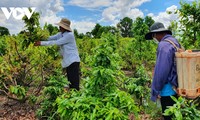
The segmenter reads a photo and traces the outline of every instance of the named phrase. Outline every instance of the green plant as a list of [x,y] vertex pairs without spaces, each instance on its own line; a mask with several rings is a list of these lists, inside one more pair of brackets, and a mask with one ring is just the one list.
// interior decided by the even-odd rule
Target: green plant
[[80,120],[92,120],[97,119],[104,120],[129,120],[129,114],[132,114],[136,120],[138,117],[138,112],[139,110],[130,94],[124,91],[119,90],[117,87],[117,79],[120,68],[118,62],[116,58],[117,54],[114,53],[112,47],[108,46],[107,43],[109,44],[109,39],[105,39],[106,35],[104,38],[105,41],[95,49],[96,51],[94,56],[91,70],[92,70],[91,76],[84,79],[84,83],[83,88],[79,91],[71,91],[57,98],[56,103],[58,107],[57,112],[62,120],[66,119],[75,120],[79,119]]
[[129,93],[135,96],[139,101],[139,105],[148,106],[148,103],[147,102],[150,97],[149,95],[151,95],[146,93],[150,93],[150,86],[149,88],[151,81],[151,79],[149,75],[148,75],[146,70],[144,66],[138,66],[136,70],[137,70],[134,76],[134,78],[130,78],[126,81],[125,82],[125,89],[127,89]]
[[126,92],[117,90],[116,91],[101,98],[102,97],[91,96],[87,95],[87,96],[83,93],[72,91],[71,90],[70,94],[66,94],[61,97],[57,98],[56,103],[57,101],[58,106],[58,110],[57,111],[60,115],[62,120],[66,119],[77,120],[77,119],[82,120],[92,120],[96,119],[117,120],[123,119],[124,120],[128,120],[129,115],[130,113],[134,114],[136,119],[137,119],[138,112],[138,108],[134,105],[134,101]]
[[64,86],[69,84],[69,83],[66,78],[60,71],[61,70],[55,70],[54,73],[46,80],[48,81],[43,90],[42,93],[43,98],[39,101],[41,101],[39,109],[37,111],[37,116],[41,119],[48,119],[50,120],[57,119],[59,118],[56,111],[57,109],[57,105],[55,104],[55,100],[56,100],[58,96],[62,95],[64,92]]
[[26,102],[26,100],[30,100],[29,97],[34,96],[38,96],[40,92],[45,84],[45,79],[50,75],[53,70],[54,67],[55,69],[58,65],[54,60],[53,62],[53,58],[47,54],[47,48],[41,47],[34,47],[31,43],[25,50],[23,47],[23,43],[19,40],[23,40],[23,35],[19,35],[14,37],[12,36],[6,36],[4,37],[4,41],[7,46],[4,55],[0,56],[1,63],[0,64],[0,91],[5,94],[8,98],[21,102]]
[[4,36],[0,36],[0,56],[4,55],[5,53],[6,48],[6,44],[4,40],[6,38]]
[[198,104],[194,104],[193,101],[194,100],[188,100],[184,98],[180,97],[177,100],[176,98],[172,96],[171,98],[177,103],[175,104],[172,106],[171,106],[167,109],[165,111],[164,115],[169,116],[167,115],[171,115],[173,118],[173,120],[199,120],[200,118],[200,111],[196,108],[199,103]]
[[14,86],[11,85],[9,89],[9,91],[13,94],[17,96],[18,99],[19,97],[19,100],[23,99],[25,97],[26,93],[24,92],[26,92],[23,86],[18,86],[20,85]]

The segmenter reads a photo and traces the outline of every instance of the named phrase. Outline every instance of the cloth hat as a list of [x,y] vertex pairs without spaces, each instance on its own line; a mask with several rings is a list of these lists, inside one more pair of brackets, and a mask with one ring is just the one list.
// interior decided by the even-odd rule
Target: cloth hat
[[159,22],[155,22],[150,28],[150,32],[145,35],[145,39],[148,40],[152,40],[153,39],[152,36],[153,33],[166,32],[167,32],[167,33],[172,35],[172,32],[170,30],[166,29],[165,28],[163,24]]
[[60,26],[65,29],[71,31],[72,31],[70,27],[71,22],[69,22],[71,21],[65,18],[62,18],[60,22],[55,24],[59,26]]

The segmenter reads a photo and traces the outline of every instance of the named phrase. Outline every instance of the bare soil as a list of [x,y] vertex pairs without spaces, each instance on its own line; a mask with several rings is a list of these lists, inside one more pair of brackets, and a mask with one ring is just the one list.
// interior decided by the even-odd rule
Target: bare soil
[[20,103],[16,101],[8,99],[6,96],[0,95],[0,120],[37,120],[35,113],[36,109],[32,106],[31,106],[27,103]]
[[[36,113],[38,106],[31,106],[30,104],[26,103],[20,103],[17,101],[16,101],[9,99],[5,96],[0,93],[0,120],[38,120],[37,116],[36,118]],[[150,117],[150,115],[144,114],[141,113],[140,115],[140,119],[143,120],[151,120]],[[125,75],[128,76],[132,76],[133,74],[133,72],[132,71],[124,70]],[[130,120],[134,120],[134,117],[130,115],[129,118]]]
[[[37,107],[33,106],[35,107],[29,105],[28,103],[20,103],[16,101],[8,99],[6,96],[0,95],[0,120],[38,120],[37,116],[36,118],[36,112],[35,114]],[[145,114],[141,114],[140,117],[141,120],[151,120],[149,115]],[[131,114],[129,117],[130,120],[134,120],[134,118]]]

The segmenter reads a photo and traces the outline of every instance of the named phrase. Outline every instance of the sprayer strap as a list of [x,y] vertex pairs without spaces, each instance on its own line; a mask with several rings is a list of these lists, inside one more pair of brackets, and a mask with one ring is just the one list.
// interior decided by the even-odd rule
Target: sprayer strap
[[181,49],[177,47],[174,42],[173,42],[169,40],[164,40],[167,41],[173,45],[176,49],[178,51]]

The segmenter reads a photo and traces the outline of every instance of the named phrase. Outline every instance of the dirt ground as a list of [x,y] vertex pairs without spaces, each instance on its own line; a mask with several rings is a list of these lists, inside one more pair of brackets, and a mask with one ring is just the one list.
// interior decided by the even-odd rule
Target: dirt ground
[[[2,95],[0,95],[0,120],[38,120],[35,113],[37,107],[33,106],[35,107],[30,106],[28,103],[20,103],[13,100],[11,100],[6,97]],[[151,120],[149,115],[143,114],[141,114],[140,117],[141,120]],[[129,117],[130,120],[134,120],[135,119],[131,117],[131,114]]]
[[6,97],[2,95],[0,95],[0,120],[37,120],[37,118],[35,116],[35,108],[32,107],[26,103],[19,103],[13,100],[11,100]]

